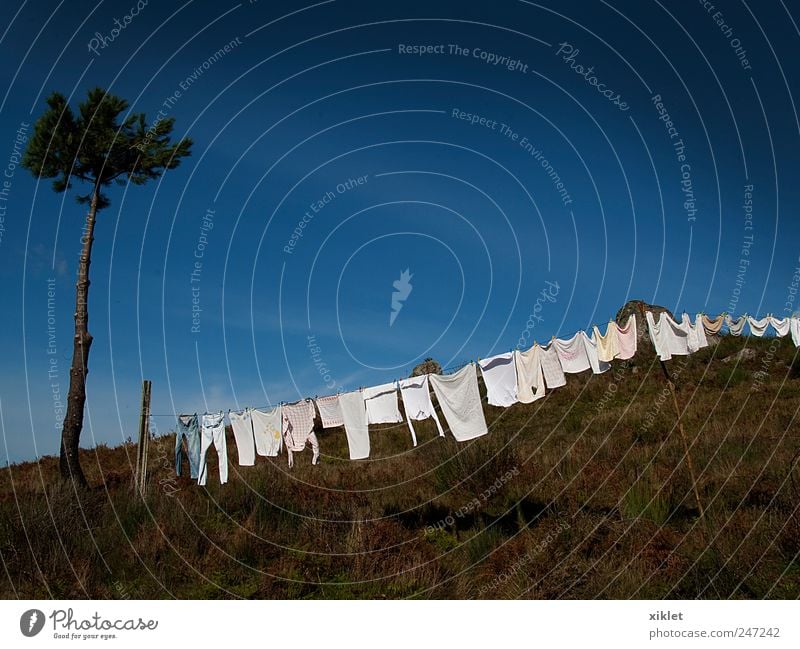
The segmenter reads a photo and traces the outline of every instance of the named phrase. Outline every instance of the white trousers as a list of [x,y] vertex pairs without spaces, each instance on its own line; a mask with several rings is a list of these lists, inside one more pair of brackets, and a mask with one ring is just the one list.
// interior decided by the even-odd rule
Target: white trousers
[[204,415],[202,419],[201,434],[200,460],[198,474],[198,485],[202,486],[206,485],[208,472],[207,467],[206,456],[209,448],[213,444],[218,454],[220,483],[225,484],[228,479],[228,462],[224,420],[223,415]]

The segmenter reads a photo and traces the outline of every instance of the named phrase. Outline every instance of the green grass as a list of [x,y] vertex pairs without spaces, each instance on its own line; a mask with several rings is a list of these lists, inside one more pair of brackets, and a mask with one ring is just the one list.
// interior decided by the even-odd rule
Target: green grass
[[[218,486],[213,453],[207,490],[171,473],[172,436],[154,440],[147,498],[137,499],[129,488],[133,446],[84,450],[82,461],[93,489],[79,495],[57,479],[57,457],[0,469],[0,593],[3,597],[258,598],[530,598],[800,597],[800,434],[795,416],[800,408],[800,373],[794,347],[785,340],[769,360],[765,379],[754,380],[768,355],[769,340],[724,338],[719,346],[667,364],[679,385],[678,397],[707,518],[700,520],[673,407],[660,367],[646,347],[633,361],[614,367],[618,374],[569,376],[567,385],[533,404],[503,409],[485,406],[490,435],[466,444],[439,438],[431,421],[416,426],[421,446],[412,450],[406,424],[371,429],[373,456],[369,462],[348,462],[344,431],[321,431],[322,465],[310,466],[310,453],[300,454],[291,472],[284,458],[260,459],[256,467],[237,467],[234,440],[229,437],[230,484]],[[746,346],[757,352],[751,360],[720,362]]]

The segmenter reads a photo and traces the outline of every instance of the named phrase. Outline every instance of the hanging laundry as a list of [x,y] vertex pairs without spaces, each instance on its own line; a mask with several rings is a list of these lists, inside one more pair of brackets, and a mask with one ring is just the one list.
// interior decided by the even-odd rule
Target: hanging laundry
[[722,327],[725,322],[725,316],[723,315],[718,316],[716,319],[712,320],[703,314],[702,319],[703,328],[704,328],[707,335],[718,335]]
[[467,441],[487,434],[488,432],[481,404],[476,369],[474,363],[470,363],[456,373],[449,375],[430,375],[430,382],[452,434],[455,439],[460,442]]
[[555,339],[554,343],[557,350],[559,359],[564,373],[580,373],[590,369],[591,365],[584,340],[584,332],[577,332],[572,338],[567,340]]
[[316,398],[316,405],[319,412],[323,428],[333,428],[343,426],[343,419],[338,395]]
[[363,394],[358,391],[339,395],[339,404],[348,443],[350,460],[355,460],[368,458],[370,453],[370,443],[367,411]]
[[652,313],[648,311],[646,315],[650,337],[657,355],[663,361],[670,360],[673,355],[686,355],[690,354],[688,343],[689,335],[687,330],[676,322],[665,312],[659,313],[659,321],[656,322]]
[[262,411],[257,409],[251,410],[251,417],[256,451],[258,455],[265,457],[277,457],[282,447],[282,420],[281,407],[277,406],[269,411]]
[[253,431],[250,412],[247,409],[241,413],[230,412],[229,417],[231,424],[237,449],[239,464],[241,466],[253,466],[255,463],[255,447]]
[[598,354],[598,344],[593,332],[591,337],[587,335],[583,330],[580,333],[584,343],[591,368],[594,374],[602,374],[610,368],[610,364],[607,362],[600,362]]
[[620,360],[629,360],[636,354],[638,342],[638,336],[636,319],[635,315],[630,315],[625,327],[620,327],[617,323],[613,323],[617,330],[617,337],[618,351],[617,358]]
[[394,382],[363,389],[362,396],[366,404],[367,415],[369,424],[402,423],[402,417],[399,410],[397,394],[397,384]]
[[698,348],[704,348],[710,346],[706,336],[705,328],[703,324],[702,318],[702,314],[697,314],[695,318],[694,327],[694,331],[697,338]]
[[424,375],[401,380],[399,382],[405,413],[414,446],[417,446],[417,440],[412,420],[417,421],[433,417],[441,438],[445,436],[437,414],[432,403],[430,396],[428,375]]
[[566,378],[561,364],[556,345],[552,341],[549,345],[541,347],[542,369],[547,389],[553,389],[566,386]]
[[777,336],[783,337],[789,334],[790,328],[790,319],[788,318],[778,319],[773,316],[769,316],[769,320],[770,324],[775,331]]
[[507,407],[517,402],[517,379],[513,353],[509,352],[478,361],[487,391],[487,400],[490,405]]
[[742,316],[734,321],[729,314],[726,317],[726,323],[728,327],[729,334],[735,336],[741,336],[745,325],[747,321],[747,316]]
[[190,467],[190,478],[196,480],[198,476],[201,443],[201,439],[197,414],[182,414],[178,416],[178,424],[176,433],[175,462],[176,476],[182,476],[182,459],[184,452],[183,439],[186,438],[186,453]]
[[209,448],[213,444],[217,452],[219,464],[219,470],[220,484],[225,484],[228,479],[228,463],[224,419],[224,413],[205,413],[201,419],[201,443],[198,476],[198,484],[203,487],[207,483],[207,465],[206,458]]
[[682,315],[682,320],[680,326],[687,335],[687,346],[689,353],[694,353],[703,347],[707,347],[708,345],[703,326],[699,314],[693,325],[688,314],[684,312]]
[[800,347],[800,318],[794,317],[790,317],[790,331],[793,343],[796,347]]
[[307,443],[311,445],[313,454],[312,459],[312,464],[317,464],[319,457],[319,445],[318,440],[313,430],[315,411],[313,403],[309,399],[282,406],[283,432],[283,437],[287,451],[289,467],[293,467],[293,453],[298,453],[304,450]]
[[545,396],[545,383],[542,365],[542,348],[536,344],[524,352],[518,350],[514,352],[514,359],[517,383],[517,399],[522,403],[531,403]]
[[748,315],[747,319],[750,327],[751,335],[758,337],[763,337],[769,325],[769,318],[767,317],[760,319],[756,319]]
[[593,335],[597,345],[598,360],[602,362],[610,362],[617,357],[619,353],[618,330],[615,322],[610,321],[607,326],[605,336],[601,335],[599,328],[595,325],[593,328]]

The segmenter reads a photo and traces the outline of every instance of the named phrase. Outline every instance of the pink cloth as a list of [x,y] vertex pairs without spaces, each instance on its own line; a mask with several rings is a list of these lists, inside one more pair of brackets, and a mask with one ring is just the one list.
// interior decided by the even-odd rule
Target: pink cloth
[[618,353],[617,358],[621,360],[627,360],[631,358],[636,354],[638,335],[635,315],[631,315],[623,328],[617,325],[617,333]]
[[284,405],[282,409],[284,441],[287,449],[289,466],[293,466],[293,453],[302,452],[305,448],[307,443],[311,445],[313,451],[312,464],[317,464],[319,456],[319,444],[313,429],[315,411],[313,401],[305,400],[294,404]]

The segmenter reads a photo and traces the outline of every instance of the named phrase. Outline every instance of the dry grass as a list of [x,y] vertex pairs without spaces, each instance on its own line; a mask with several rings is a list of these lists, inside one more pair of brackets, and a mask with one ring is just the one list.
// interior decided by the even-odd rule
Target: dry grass
[[[343,431],[322,432],[323,464],[313,468],[304,452],[290,473],[283,457],[247,468],[235,466],[235,445],[230,438],[231,481],[220,488],[213,461],[207,490],[173,476],[171,435],[156,439],[151,450],[150,487],[144,503],[129,488],[133,447],[87,449],[82,460],[93,490],[78,496],[57,480],[57,459],[49,457],[0,470],[0,593],[3,597],[196,598],[237,597],[282,598],[598,598],[795,598],[800,596],[800,439],[796,418],[800,401],[800,382],[795,347],[785,338],[770,355],[771,340],[724,338],[719,346],[668,364],[679,377],[681,403],[706,516],[700,520],[673,408],[659,367],[648,350],[603,376],[579,375],[540,402],[504,409],[485,407],[491,435],[464,445],[438,438],[430,421],[418,425],[420,447],[412,450],[405,425],[372,429],[373,461],[349,462]],[[758,351],[755,359],[736,364],[719,362],[746,345]]]

